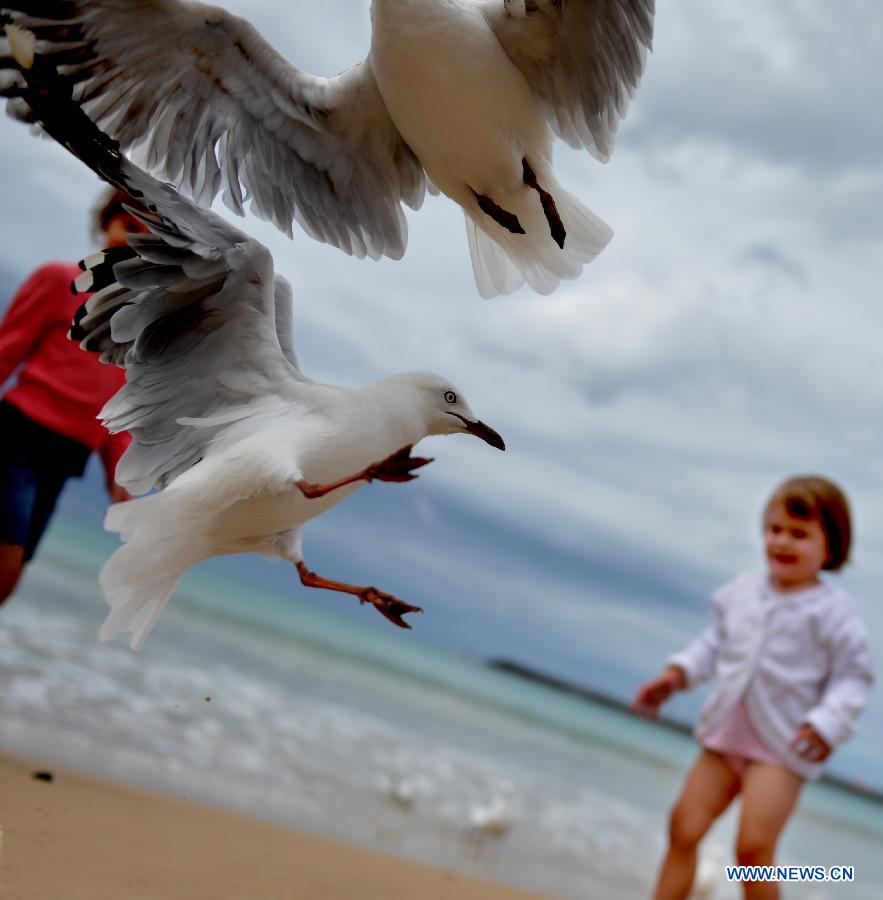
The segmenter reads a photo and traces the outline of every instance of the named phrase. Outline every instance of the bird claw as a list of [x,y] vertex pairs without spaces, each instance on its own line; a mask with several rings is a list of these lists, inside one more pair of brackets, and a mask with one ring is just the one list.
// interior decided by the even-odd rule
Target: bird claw
[[368,467],[365,471],[365,477],[368,482],[375,480],[404,483],[419,477],[412,471],[433,462],[433,458],[410,457],[412,446],[405,447],[383,460]]
[[399,627],[410,630],[410,625],[401,618],[403,614],[421,612],[421,608],[409,604],[391,595],[372,587],[368,587],[359,593],[360,603],[370,603],[385,617]]

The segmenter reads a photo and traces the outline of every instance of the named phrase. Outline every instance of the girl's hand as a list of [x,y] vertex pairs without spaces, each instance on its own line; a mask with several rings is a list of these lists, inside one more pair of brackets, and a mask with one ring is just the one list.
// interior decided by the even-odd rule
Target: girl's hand
[[808,724],[803,724],[790,743],[791,748],[795,750],[799,756],[814,762],[823,762],[833,750],[822,737]]
[[660,706],[671,697],[673,693],[686,687],[686,677],[684,671],[678,666],[668,666],[660,676],[642,685],[630,705],[632,711],[643,717],[657,718]]

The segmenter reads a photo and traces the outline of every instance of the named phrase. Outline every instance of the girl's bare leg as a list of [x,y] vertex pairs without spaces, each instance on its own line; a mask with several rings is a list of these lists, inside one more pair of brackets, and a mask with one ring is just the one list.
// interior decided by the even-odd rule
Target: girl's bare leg
[[[777,841],[789,817],[795,806],[804,782],[800,777],[783,766],[756,763],[749,766],[742,775],[742,789],[743,799],[736,848],[736,860],[741,865],[773,865]],[[745,900],[776,900],[779,896],[778,884],[774,882],[743,882],[743,889]]]
[[720,754],[704,749],[690,771],[670,817],[668,850],[660,871],[653,900],[684,900],[690,892],[695,874],[698,844],[714,821],[724,812],[740,789],[740,777],[733,771]]

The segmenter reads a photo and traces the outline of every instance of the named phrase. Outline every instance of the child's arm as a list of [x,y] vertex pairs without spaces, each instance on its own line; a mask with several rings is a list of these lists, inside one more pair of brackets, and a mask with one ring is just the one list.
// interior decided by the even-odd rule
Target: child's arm
[[640,686],[630,706],[631,710],[641,716],[657,718],[660,706],[674,693],[685,688],[687,684],[685,672],[679,665],[669,665],[660,676]]
[[[867,704],[874,679],[869,640],[865,627],[855,614],[842,616],[829,638],[831,668],[826,687],[818,704],[807,714],[805,723],[795,737],[795,742],[801,739],[806,742],[807,752],[814,755],[810,758],[824,759],[833,748],[854,734],[856,720]],[[820,739],[823,748],[815,738]]]

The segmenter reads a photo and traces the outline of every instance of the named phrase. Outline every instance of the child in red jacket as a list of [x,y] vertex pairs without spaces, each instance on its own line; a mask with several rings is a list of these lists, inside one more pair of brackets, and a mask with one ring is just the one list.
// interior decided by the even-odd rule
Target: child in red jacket
[[[10,596],[26,563],[32,558],[67,478],[81,476],[91,453],[96,450],[103,460],[109,495],[113,502],[128,499],[128,493],[113,480],[116,464],[129,442],[128,434],[110,435],[96,417],[106,401],[126,383],[123,369],[101,364],[97,355],[83,351],[67,337],[74,313],[85,298],[71,294],[71,283],[81,272],[75,263],[53,262],[40,267],[19,288],[0,324],[0,386],[18,369],[18,378],[0,402],[0,604]],[[95,214],[105,247],[123,245],[128,234],[147,230],[122,207],[133,202],[119,191],[113,191]]]

